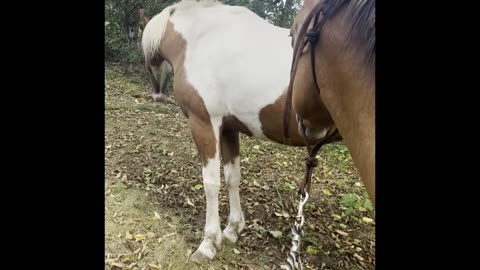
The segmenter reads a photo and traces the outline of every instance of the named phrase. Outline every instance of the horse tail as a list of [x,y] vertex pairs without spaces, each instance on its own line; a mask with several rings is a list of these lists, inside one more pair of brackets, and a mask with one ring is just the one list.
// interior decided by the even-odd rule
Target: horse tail
[[170,16],[173,12],[175,8],[174,5],[165,8],[158,14],[151,19],[145,27],[142,37],[142,46],[143,52],[147,60],[150,60],[154,58],[158,51],[168,23]]

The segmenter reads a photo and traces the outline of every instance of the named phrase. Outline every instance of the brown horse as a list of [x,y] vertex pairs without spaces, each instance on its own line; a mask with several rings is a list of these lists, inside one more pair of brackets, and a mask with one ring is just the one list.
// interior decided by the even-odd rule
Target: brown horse
[[[215,246],[220,245],[223,237],[235,243],[245,224],[244,215],[240,203],[239,187],[240,179],[239,133],[280,143],[285,143],[283,124],[284,106],[288,86],[292,53],[288,29],[280,28],[270,24],[246,8],[224,5],[214,1],[183,1],[166,8],[148,22],[143,33],[142,42],[146,67],[155,89],[159,85],[158,81],[162,76],[161,64],[168,62],[173,67],[174,77],[174,92],[177,103],[187,118],[202,164],[202,172],[206,202],[206,218],[203,241],[190,258],[194,261],[201,261],[206,258],[211,259],[216,255]],[[220,185],[220,157],[223,161],[225,180],[229,191],[230,211],[228,224],[222,234],[220,226],[218,196]],[[318,114],[316,130],[310,133],[309,145],[325,137],[325,130],[333,126],[333,121],[326,112]],[[304,140],[295,127],[288,132],[289,144],[297,146],[306,145]],[[289,121],[291,126],[298,125],[292,110]]]
[[307,129],[311,128],[315,129],[322,128],[322,122],[317,119],[325,114],[325,108],[329,112],[345,143],[359,172],[373,205],[375,205],[375,0],[305,0],[304,4],[295,19],[291,31],[294,54],[291,75],[290,93],[292,97],[292,106],[298,117]]

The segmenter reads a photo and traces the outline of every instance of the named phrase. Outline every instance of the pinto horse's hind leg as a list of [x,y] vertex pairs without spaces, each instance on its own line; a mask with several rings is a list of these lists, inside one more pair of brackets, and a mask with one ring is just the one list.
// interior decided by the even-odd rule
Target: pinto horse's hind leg
[[211,259],[215,256],[216,252],[215,246],[219,247],[222,240],[222,235],[219,218],[219,204],[218,197],[220,186],[220,158],[219,154],[220,146],[219,131],[220,133],[221,118],[211,118],[209,123],[191,114],[189,121],[195,143],[202,161],[202,173],[204,186],[204,190],[206,195],[206,221],[204,231],[204,239],[196,251],[191,255],[190,259],[195,262],[201,262],[207,259]]
[[230,211],[228,224],[223,232],[223,236],[230,241],[234,243],[237,241],[239,233],[243,230],[245,225],[244,216],[241,208],[239,190],[241,175],[240,171],[239,138],[239,133],[235,131],[224,130],[221,137],[222,157],[224,164],[224,174],[229,193]]

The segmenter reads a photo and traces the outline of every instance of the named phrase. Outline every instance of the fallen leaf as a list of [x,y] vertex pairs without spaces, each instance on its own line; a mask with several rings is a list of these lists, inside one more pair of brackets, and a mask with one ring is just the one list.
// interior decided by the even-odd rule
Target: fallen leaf
[[367,217],[363,217],[362,220],[362,221],[366,223],[370,223],[373,222],[373,219]]
[[364,258],[355,253],[354,256],[356,258],[361,261],[365,260],[364,259]]
[[161,218],[159,214],[155,211],[154,214],[154,218],[158,220],[161,220]]
[[288,218],[290,217],[288,213],[284,212],[280,214],[281,213],[275,212],[275,215],[279,217],[283,217]]
[[315,255],[319,253],[319,251],[311,246],[308,246],[306,252],[309,254]]
[[124,268],[125,266],[125,264],[121,263],[113,262],[109,264],[112,266],[119,267],[120,268]]
[[233,248],[233,252],[236,254],[240,254],[241,252],[235,248]]
[[324,194],[329,196],[332,195],[330,191],[331,190],[325,189],[323,189],[323,192]]
[[332,214],[332,216],[334,219],[335,220],[340,220],[341,218],[341,216],[336,214]]
[[146,239],[145,235],[140,234],[136,234],[135,236],[135,240],[138,241],[142,241]]
[[281,238],[283,234],[282,233],[281,231],[269,231],[270,234],[275,238]]
[[154,269],[162,269],[160,267],[154,264],[150,263],[149,262],[148,266]]

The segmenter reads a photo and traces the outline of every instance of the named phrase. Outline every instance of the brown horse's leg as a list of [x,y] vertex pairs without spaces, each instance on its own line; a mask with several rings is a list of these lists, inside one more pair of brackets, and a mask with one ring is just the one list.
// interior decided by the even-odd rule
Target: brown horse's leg
[[159,102],[167,102],[167,84],[168,74],[171,70],[171,66],[167,61],[163,61],[159,66],[154,66],[150,67],[151,71],[151,78],[153,87],[152,88],[152,97],[154,101]]
[[220,227],[218,203],[218,195],[220,187],[220,158],[219,154],[220,146],[219,134],[220,132],[221,118],[211,118],[209,122],[193,115],[189,115],[189,122],[193,137],[200,155],[202,162],[202,173],[204,186],[204,190],[206,195],[206,220],[204,230],[204,239],[196,251],[192,255],[190,259],[195,262],[200,262],[206,259],[212,259],[216,253],[215,245],[220,246],[222,239],[222,232]]
[[229,192],[230,212],[227,226],[223,232],[223,236],[230,241],[234,243],[238,240],[238,235],[244,228],[245,224],[243,212],[241,208],[239,190],[241,175],[240,171],[239,138],[239,133],[235,131],[223,130],[221,137],[222,157],[224,164],[224,171],[225,179]]

